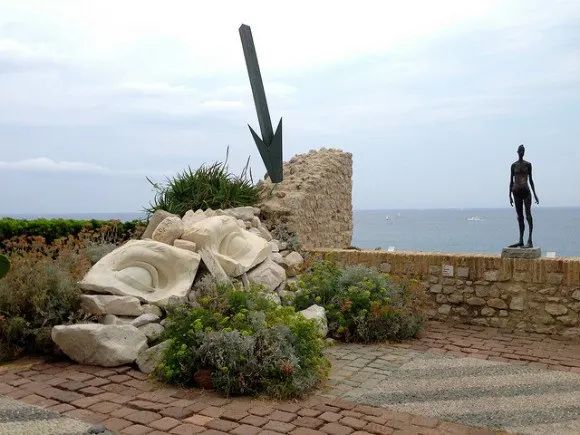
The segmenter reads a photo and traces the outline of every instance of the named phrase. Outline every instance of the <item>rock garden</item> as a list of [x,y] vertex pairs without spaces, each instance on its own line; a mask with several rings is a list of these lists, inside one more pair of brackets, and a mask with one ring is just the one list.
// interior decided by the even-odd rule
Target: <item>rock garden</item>
[[3,233],[2,249],[11,268],[0,281],[0,359],[7,360],[32,353],[69,358],[78,363],[107,367],[134,364],[139,370],[166,383],[217,390],[227,395],[264,395],[283,398],[301,396],[317,388],[326,378],[330,366],[323,351],[336,340],[360,342],[402,340],[416,336],[423,326],[424,314],[420,309],[423,289],[414,281],[398,281],[372,268],[341,268],[330,259],[314,261],[300,246],[300,236],[287,228],[283,219],[264,219],[260,205],[265,193],[246,176],[231,176],[223,163],[183,172],[158,189],[147,222],[131,224],[89,222],[73,232],[54,229],[73,225],[44,221],[41,231],[29,228],[19,233],[14,228],[22,223],[4,219],[0,223]]

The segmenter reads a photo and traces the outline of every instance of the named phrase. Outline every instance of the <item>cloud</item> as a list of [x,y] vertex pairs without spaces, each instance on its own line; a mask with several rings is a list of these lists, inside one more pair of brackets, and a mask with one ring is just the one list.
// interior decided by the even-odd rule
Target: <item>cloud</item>
[[166,176],[174,173],[174,171],[165,171],[161,172],[157,171],[131,170],[114,170],[107,167],[91,163],[83,162],[57,161],[46,157],[39,157],[12,162],[0,161],[0,169],[7,171],[23,172],[46,173],[74,174],[83,175],[127,176]]
[[122,95],[150,97],[162,97],[176,95],[195,95],[199,93],[198,89],[186,86],[177,86],[161,82],[148,82],[150,83],[142,82],[128,82],[120,85],[115,89]]
[[61,66],[65,65],[68,61],[67,57],[45,46],[33,47],[16,40],[4,38],[0,40],[0,68],[6,69],[10,67],[22,69],[25,68],[43,68]]

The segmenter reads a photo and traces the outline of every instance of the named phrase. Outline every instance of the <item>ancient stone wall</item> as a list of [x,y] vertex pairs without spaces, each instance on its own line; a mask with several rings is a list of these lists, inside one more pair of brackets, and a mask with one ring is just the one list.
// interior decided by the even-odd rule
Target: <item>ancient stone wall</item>
[[580,338],[580,258],[563,258],[559,259],[541,258],[533,260],[521,259],[503,259],[498,255],[458,254],[341,250],[318,250],[309,252],[316,257],[330,256],[343,266],[354,265],[363,265],[376,268],[391,275],[419,279],[428,295],[429,318],[541,333],[547,333]]
[[303,249],[312,248],[346,248],[350,246],[352,238],[352,154],[335,149],[322,149],[305,154],[297,155],[284,165],[283,181],[275,187],[267,178],[261,185],[261,201],[260,205],[262,221],[267,223],[269,229],[273,230],[282,221],[291,232],[296,234]]

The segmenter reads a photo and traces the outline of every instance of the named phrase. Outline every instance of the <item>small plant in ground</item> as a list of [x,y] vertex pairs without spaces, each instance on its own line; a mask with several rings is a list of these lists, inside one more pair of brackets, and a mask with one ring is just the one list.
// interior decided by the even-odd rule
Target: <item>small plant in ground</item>
[[154,200],[145,211],[150,215],[159,209],[164,210],[182,217],[188,210],[207,209],[223,209],[235,207],[255,205],[259,199],[258,188],[254,185],[249,168],[249,158],[244,168],[239,176],[229,173],[227,163],[229,152],[228,146],[225,162],[216,162],[209,166],[203,165],[194,171],[189,167],[182,172],[171,178],[167,178],[165,185],[152,182],[148,177],[147,179],[153,187],[155,192]]
[[313,261],[310,271],[298,277],[296,294],[294,305],[299,311],[313,304],[325,306],[328,321],[329,333],[331,337],[345,341],[357,341],[368,342],[392,339],[403,340],[416,336],[422,328],[424,321],[424,314],[421,308],[424,295],[418,282],[400,280],[396,282],[387,275],[370,268],[360,267],[341,268],[331,261]]
[[12,266],[9,274],[0,280],[0,361],[10,360],[22,352],[51,354],[56,350],[49,333],[54,325],[72,323],[86,318],[79,308],[81,292],[76,283],[88,270],[91,264],[85,254],[72,242],[63,241],[48,246],[43,243],[43,238],[37,238],[36,242],[26,241],[26,251],[13,250],[10,258]]
[[301,245],[298,236],[293,232],[289,230],[286,223],[279,221],[274,227],[271,233],[272,237],[282,242],[286,242],[288,246],[288,249],[292,251],[301,252]]
[[169,345],[155,373],[162,381],[186,386],[195,385],[196,374],[205,370],[210,372],[213,389],[229,395],[263,395],[284,398],[300,396],[317,387],[328,374],[329,364],[323,354],[324,343],[316,324],[295,312],[293,307],[281,307],[260,296],[261,288],[253,288],[248,291],[240,291],[224,285],[217,285],[215,292],[202,296],[199,301],[201,308],[196,309],[180,306],[170,308],[166,324],[165,338],[169,340]]

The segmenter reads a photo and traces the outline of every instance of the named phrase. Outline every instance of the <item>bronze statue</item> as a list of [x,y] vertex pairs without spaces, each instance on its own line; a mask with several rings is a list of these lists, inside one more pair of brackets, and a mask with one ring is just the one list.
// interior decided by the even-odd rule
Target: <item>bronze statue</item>
[[[511,248],[520,247],[529,248],[533,247],[532,239],[533,225],[533,220],[531,212],[531,195],[532,191],[537,205],[539,203],[532,176],[532,164],[524,160],[525,148],[522,143],[517,150],[519,159],[511,165],[511,170],[509,191],[510,205],[513,206],[515,204],[519,226],[520,238],[518,243],[508,246]],[[525,206],[525,216],[528,223],[529,231],[529,235],[527,243],[524,246],[523,239],[525,229],[523,212]],[[528,183],[528,178],[531,189],[531,193]]]

